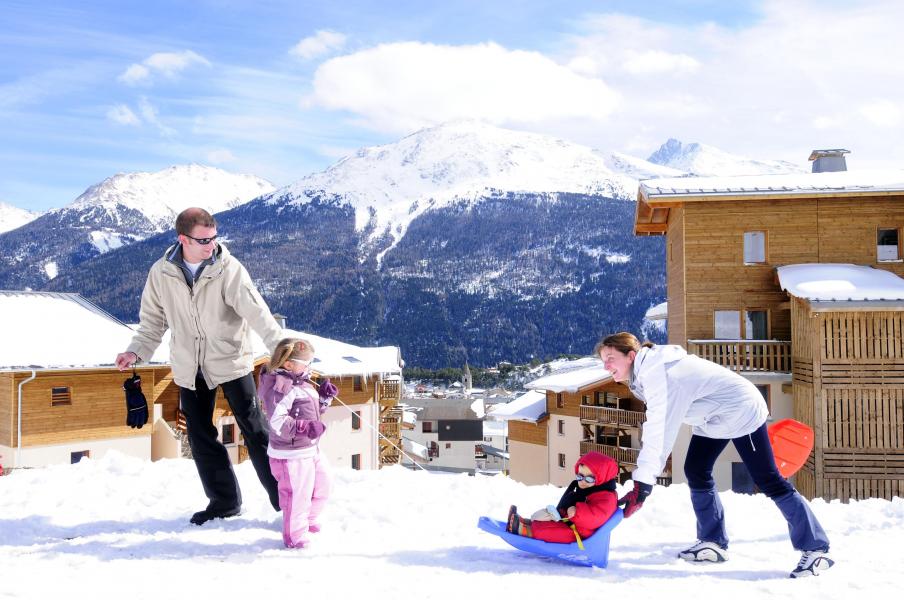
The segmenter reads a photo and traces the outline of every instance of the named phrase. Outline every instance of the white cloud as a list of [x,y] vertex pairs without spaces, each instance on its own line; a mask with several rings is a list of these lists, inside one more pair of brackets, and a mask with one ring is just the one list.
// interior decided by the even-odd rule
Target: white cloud
[[626,71],[636,74],[647,74],[692,72],[698,69],[702,64],[693,57],[681,53],[675,54],[657,50],[638,51],[627,52],[627,59],[623,66]]
[[336,32],[328,30],[318,30],[315,35],[307,37],[298,42],[289,52],[293,55],[303,60],[309,60],[340,49],[344,46],[347,39],[346,35]]
[[159,118],[157,109],[147,99],[142,97],[139,101],[139,110],[144,121],[156,127],[163,137],[171,137],[177,132],[172,128],[165,125]]
[[521,124],[555,120],[577,120],[604,121],[617,105],[617,95],[601,80],[580,75],[537,52],[511,51],[493,43],[465,46],[446,46],[412,42],[382,45],[356,53],[328,60],[317,69],[314,79],[314,91],[302,105],[349,111],[371,127],[389,132],[406,133],[423,126],[461,118],[481,119],[496,124]]
[[866,103],[860,106],[859,110],[860,114],[876,125],[894,127],[901,123],[902,112],[899,106],[891,101],[886,99],[878,99]]
[[207,162],[213,164],[218,164],[231,163],[237,160],[236,156],[228,149],[216,149],[207,153]]
[[187,50],[180,52],[164,52],[152,54],[141,63],[135,63],[131,65],[119,76],[119,80],[130,85],[135,85],[148,82],[152,79],[152,74],[159,74],[169,78],[173,78],[182,71],[194,65],[211,66],[211,64],[207,59],[191,50]]
[[119,104],[108,110],[107,114],[107,118],[112,121],[122,125],[140,125],[141,121],[138,117],[127,105]]

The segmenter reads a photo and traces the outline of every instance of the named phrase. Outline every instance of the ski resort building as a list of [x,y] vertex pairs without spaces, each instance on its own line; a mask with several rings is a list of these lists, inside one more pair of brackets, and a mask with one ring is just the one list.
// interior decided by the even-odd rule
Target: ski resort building
[[[801,174],[652,180],[640,183],[634,234],[666,236],[669,342],[742,374],[760,388],[776,420],[790,415],[815,429],[815,450],[796,478],[796,486],[807,498],[844,499],[904,496],[904,279],[904,171],[862,172],[830,170],[844,167],[843,150],[813,153],[814,172]],[[750,487],[749,477],[732,449],[722,456],[715,473],[719,489]],[[681,443],[673,451],[677,480],[681,480]]]

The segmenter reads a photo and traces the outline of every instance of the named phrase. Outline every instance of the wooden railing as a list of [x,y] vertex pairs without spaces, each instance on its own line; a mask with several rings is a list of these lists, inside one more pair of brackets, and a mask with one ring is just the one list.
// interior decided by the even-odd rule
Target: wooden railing
[[645,416],[644,412],[625,410],[607,407],[584,405],[580,405],[580,419],[599,424],[605,424],[620,425],[628,427],[638,427],[645,421]]
[[616,446],[598,444],[591,442],[582,441],[580,444],[580,451],[582,455],[591,451],[595,451],[609,456],[622,465],[636,465],[639,449],[627,448]]
[[385,436],[392,438],[400,438],[400,425],[397,421],[393,422],[382,421],[379,426],[379,432]]
[[378,387],[379,397],[379,402],[382,403],[392,401],[397,403],[401,396],[400,393],[400,383],[397,381],[385,381],[380,383]]
[[776,372],[791,373],[791,341],[763,340],[688,340],[687,347],[688,353],[695,355],[738,372],[745,371]]

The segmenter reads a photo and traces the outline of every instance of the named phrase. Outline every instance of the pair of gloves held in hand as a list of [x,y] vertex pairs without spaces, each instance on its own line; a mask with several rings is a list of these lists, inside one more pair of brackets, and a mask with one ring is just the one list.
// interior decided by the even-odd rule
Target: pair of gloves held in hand
[[[296,425],[296,430],[297,434],[301,434],[313,439],[322,435],[326,428],[325,424],[318,420],[306,420],[298,419]],[[338,393],[338,389],[327,377],[317,386],[320,402],[320,410],[321,414],[326,411],[333,399]]]

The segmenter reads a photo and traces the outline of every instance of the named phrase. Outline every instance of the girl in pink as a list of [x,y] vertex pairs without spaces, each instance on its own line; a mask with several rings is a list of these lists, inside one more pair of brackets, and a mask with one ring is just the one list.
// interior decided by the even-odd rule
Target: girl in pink
[[269,424],[269,440],[268,453],[271,471],[278,484],[279,506],[283,513],[283,537],[285,545],[290,548],[305,547],[309,542],[309,532],[316,533],[320,529],[317,519],[329,497],[330,479],[327,463],[318,446],[318,442],[326,428],[321,418],[338,390],[327,378],[317,388],[309,379],[311,363],[314,357],[314,349],[309,341],[289,338],[279,342],[268,365],[260,374],[259,392]]

